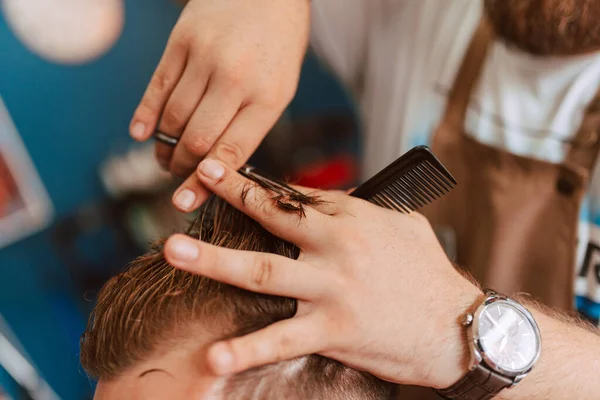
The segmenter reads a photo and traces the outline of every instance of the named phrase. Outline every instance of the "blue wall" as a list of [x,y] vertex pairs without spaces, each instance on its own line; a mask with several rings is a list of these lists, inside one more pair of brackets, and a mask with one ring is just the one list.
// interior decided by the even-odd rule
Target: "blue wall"
[[[130,117],[159,58],[180,9],[168,0],[126,0],[126,24],[122,37],[108,55],[91,64],[79,67],[52,65],[26,50],[13,35],[4,20],[0,20],[0,92],[30,153],[53,202],[58,217],[103,195],[96,170],[99,164],[110,152],[127,146],[130,142],[127,132]],[[82,332],[85,320],[75,309],[74,303],[48,282],[66,280],[64,269],[54,255],[46,231],[0,251],[0,311],[10,323],[27,350],[55,390],[65,399],[82,399],[91,389],[84,374],[78,370],[78,336]]]
[[[109,54],[94,63],[79,67],[58,66],[45,62],[24,48],[11,32],[0,15],[0,93],[8,108],[50,195],[58,217],[65,215],[75,209],[104,195],[97,174],[97,166],[111,152],[121,150],[131,144],[127,131],[130,117],[159,59],[171,29],[180,10],[170,0],[126,0],[126,23],[123,35]],[[82,400],[91,391],[89,383],[78,366],[78,341],[86,319],[76,310],[74,300],[61,288],[69,284],[64,268],[54,254],[47,230],[0,251],[0,312],[9,322],[47,380],[64,399]],[[331,108],[348,108],[348,103],[337,84],[310,58],[306,64],[298,96],[292,105],[293,114],[300,115]],[[7,384],[7,376],[0,369],[0,383]]]

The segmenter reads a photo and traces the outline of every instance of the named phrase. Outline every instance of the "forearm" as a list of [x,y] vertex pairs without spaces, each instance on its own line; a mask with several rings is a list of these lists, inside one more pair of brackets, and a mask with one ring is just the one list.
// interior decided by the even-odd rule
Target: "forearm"
[[[539,326],[542,339],[541,355],[535,367],[522,381],[513,387],[502,390],[495,399],[504,400],[574,400],[600,399],[600,331],[585,322],[548,308],[535,302],[526,296],[519,296],[515,299],[523,304],[533,315]],[[435,343],[436,348],[443,349],[440,360],[429,378],[436,377],[426,385],[436,388],[445,388],[451,386],[467,373],[469,366],[470,352],[466,340],[465,330],[455,322],[456,330],[446,327],[440,329],[449,332],[442,343]],[[459,321],[467,312],[473,312],[473,309],[465,308],[465,304],[476,304],[482,297],[475,292],[465,290],[453,303],[454,311],[446,310],[444,314],[455,315],[451,320]]]
[[542,350],[540,358],[535,368],[524,380],[513,388],[504,390],[498,397],[503,400],[537,399],[570,400],[574,399],[583,400],[600,398],[600,336],[591,329],[585,327],[583,323],[576,321],[570,321],[553,313],[525,301],[526,305],[534,315],[540,328],[542,337]]

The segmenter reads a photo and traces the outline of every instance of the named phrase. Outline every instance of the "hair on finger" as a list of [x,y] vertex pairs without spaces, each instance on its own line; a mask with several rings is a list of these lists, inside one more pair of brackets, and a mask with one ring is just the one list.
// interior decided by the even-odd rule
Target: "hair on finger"
[[245,205],[249,193],[252,188],[252,184],[257,185],[263,189],[274,194],[271,199],[276,207],[280,210],[287,213],[296,213],[301,219],[306,217],[305,206],[316,207],[326,204],[327,202],[317,195],[305,194],[282,182],[274,180],[256,172],[252,167],[246,167],[241,170],[241,174],[253,182],[245,185],[241,194],[242,203]]

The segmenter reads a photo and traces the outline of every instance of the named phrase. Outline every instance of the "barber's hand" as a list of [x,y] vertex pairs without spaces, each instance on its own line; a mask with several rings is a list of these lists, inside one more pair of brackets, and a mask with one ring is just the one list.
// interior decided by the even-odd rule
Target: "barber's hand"
[[[217,374],[226,374],[307,354],[318,353],[393,382],[442,388],[453,385],[467,370],[469,353],[460,319],[482,294],[480,290],[460,275],[449,262],[426,219],[418,214],[404,215],[337,192],[319,192],[320,198],[327,202],[320,208],[306,208],[306,218],[280,211],[271,200],[273,194],[250,182],[233,170],[213,160],[206,160],[200,163],[198,176],[206,187],[263,225],[268,231],[302,248],[298,261],[275,255],[239,251],[217,247],[180,235],[170,238],[165,247],[166,258],[174,266],[252,291],[299,299],[297,315],[249,335],[215,344],[209,351],[209,363]],[[250,191],[242,202],[243,190]]]
[[[246,162],[294,96],[308,40],[310,0],[190,0],[173,30],[163,56],[133,117],[129,131],[136,140],[144,141],[151,137],[155,129],[181,139],[175,149],[161,143],[156,143],[156,157],[164,168],[179,176],[186,177],[193,172],[201,159],[207,155],[220,160],[234,168],[238,168]],[[183,211],[190,211],[196,208],[209,196],[193,174],[174,195],[175,205]]]

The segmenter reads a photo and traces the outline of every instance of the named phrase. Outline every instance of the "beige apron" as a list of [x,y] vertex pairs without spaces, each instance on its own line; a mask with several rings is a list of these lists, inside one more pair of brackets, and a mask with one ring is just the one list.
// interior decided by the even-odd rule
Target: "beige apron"
[[[518,292],[527,292],[549,305],[570,311],[574,305],[575,255],[580,204],[588,184],[600,145],[598,130],[600,126],[600,92],[587,110],[564,163],[558,164],[523,157],[481,144],[464,133],[464,124],[470,96],[483,66],[487,49],[493,38],[492,28],[484,20],[478,28],[463,61],[450,95],[445,113],[432,141],[432,150],[457,179],[458,185],[450,194],[422,210],[435,228],[451,228],[456,237],[456,264],[467,269],[482,285],[509,295]],[[400,399],[430,399],[437,398],[431,389],[413,392],[413,388],[399,387]]]

